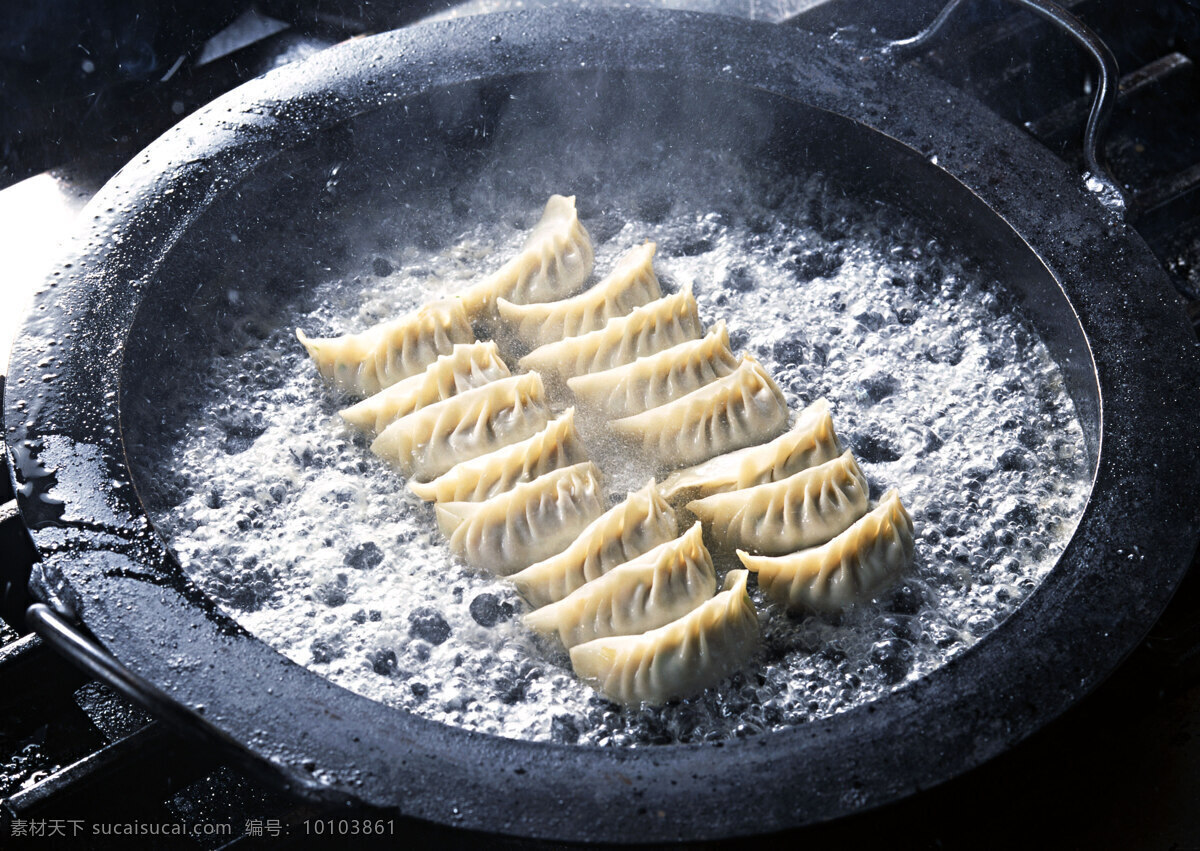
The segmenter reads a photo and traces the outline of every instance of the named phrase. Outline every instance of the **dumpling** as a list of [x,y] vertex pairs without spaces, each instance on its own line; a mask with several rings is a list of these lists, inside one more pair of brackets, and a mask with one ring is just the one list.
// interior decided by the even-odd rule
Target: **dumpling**
[[544,634],[557,634],[567,648],[592,640],[617,635],[639,634],[675,621],[712,597],[716,589],[715,572],[711,557],[703,543],[700,523],[696,523],[688,532],[675,540],[664,543],[575,590],[565,598],[526,615],[523,620],[527,626]]
[[360,333],[328,338],[310,338],[299,328],[296,332],[297,338],[303,344],[322,375],[348,394],[360,397],[375,394],[383,388],[422,371],[441,355],[450,353],[455,344],[474,342],[475,336],[462,306],[457,300],[444,300],[430,303],[397,319],[376,325]]
[[757,648],[759,633],[757,613],[746,589],[748,572],[734,569],[727,576],[723,591],[678,620],[640,635],[617,636],[597,639],[571,648],[570,657],[576,674],[611,700],[623,704],[661,704],[673,699],[688,697],[718,683],[745,665]]
[[756,359],[745,354],[740,365],[729,375],[656,408],[610,422],[609,427],[619,437],[640,444],[646,455],[657,463],[672,468],[696,463],[716,455],[771,439],[787,426],[788,408],[781,391]]
[[552,471],[483,502],[440,502],[436,507],[439,526],[449,538],[450,549],[470,564],[500,575],[508,575],[563,549],[589,524],[603,513],[600,471],[591,461]]
[[704,522],[714,546],[731,549],[739,547],[771,555],[783,554],[824,543],[843,531],[866,512],[868,507],[868,485],[862,472],[849,450],[838,458],[778,481],[714,495],[688,503],[687,509]]
[[635,309],[625,316],[611,318],[601,329],[541,346],[520,359],[519,365],[523,368],[561,376],[564,380],[576,375],[608,369],[701,336],[702,331],[696,302],[689,284],[680,292],[651,302]]
[[746,488],[759,484],[780,480],[800,471],[836,458],[844,451],[835,431],[828,402],[822,397],[801,411],[793,428],[771,442],[718,456],[703,463],[674,472],[660,486],[660,490],[668,501],[678,504],[718,493]]
[[724,320],[720,320],[700,340],[690,340],[659,352],[610,369],[570,378],[567,385],[581,403],[611,419],[626,417],[662,405],[732,373],[739,366],[739,360],[732,352]]
[[493,342],[478,342],[455,345],[451,353],[440,357],[423,372],[397,382],[364,400],[341,411],[340,415],[348,423],[366,432],[379,432],[391,422],[421,408],[509,375],[509,369],[500,356],[497,345]]
[[378,435],[370,447],[373,452],[391,462],[406,475],[428,480],[444,473],[458,463],[532,436],[547,424],[549,415],[543,382],[536,372],[498,380],[418,410],[393,422]]
[[628,561],[675,537],[677,529],[675,513],[662,498],[651,480],[645,487],[629,494],[626,500],[609,510],[596,520],[564,551],[530,566],[510,577],[520,592],[533,606],[538,607],[560,600],[581,586],[598,578],[617,565]]
[[914,552],[914,529],[912,520],[895,490],[889,490],[874,509],[826,544],[780,557],[755,556],[739,550],[737,554],[746,568],[758,574],[758,584],[769,597],[792,609],[826,612],[835,612],[856,601],[872,597],[896,579],[912,563]]
[[531,233],[519,254],[506,263],[497,271],[461,294],[462,304],[468,315],[475,317],[491,316],[498,297],[520,304],[558,300],[578,290],[591,273],[593,262],[593,250],[590,237],[578,218],[574,196],[552,195],[546,205],[542,217]]
[[575,336],[602,328],[610,318],[627,314],[634,308],[662,297],[660,287],[652,265],[656,245],[651,242],[632,250],[622,257],[611,274],[595,286],[573,297],[557,301],[522,305],[501,298],[496,301],[500,318],[522,343],[531,348],[568,337]]
[[543,430],[529,438],[459,463],[431,482],[410,481],[409,488],[419,497],[428,501],[482,501],[509,490],[519,483],[531,481],[552,470],[588,461],[587,454],[575,428],[575,408],[570,408],[558,417],[550,421]]

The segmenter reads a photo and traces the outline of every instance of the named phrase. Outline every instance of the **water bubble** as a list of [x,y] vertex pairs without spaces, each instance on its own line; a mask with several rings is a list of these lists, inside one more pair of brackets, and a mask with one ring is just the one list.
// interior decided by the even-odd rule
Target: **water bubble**
[[[526,163],[479,163],[442,191],[415,181],[403,187],[403,202],[350,223],[367,236],[329,238],[345,271],[321,272],[334,258],[321,256],[303,287],[291,280],[245,287],[233,276],[212,285],[209,339],[186,338],[196,358],[139,422],[155,438],[129,454],[144,465],[135,482],[151,503],[153,516],[200,587],[248,628],[296,661],[375,700],[443,722],[517,738],[605,746],[730,739],[812,721],[878,699],[900,684],[930,672],[991,630],[1022,602],[1054,563],[1087,493],[1081,434],[1060,374],[1041,343],[1000,294],[1004,288],[900,217],[858,208],[818,176],[749,177],[720,157],[703,161],[711,181],[698,187],[658,167],[660,156],[647,146],[609,177],[589,158],[579,158],[570,191],[589,196],[584,220],[596,238],[596,278],[604,276],[622,253],[650,238],[657,243],[656,267],[669,290],[694,282],[704,325],[726,318],[734,348],[756,354],[795,404],[827,396],[843,441],[862,463],[874,494],[896,485],[917,523],[917,565],[893,588],[836,616],[788,616],[760,596],[764,652],[743,674],[695,698],[648,712],[625,710],[597,697],[572,674],[566,651],[525,631],[511,589],[454,561],[436,529],[436,517],[337,415],[349,401],[322,385],[293,336],[296,326],[321,334],[357,330],[467,286],[519,249],[542,190],[563,191],[554,174],[532,175]],[[202,306],[188,304],[197,328]],[[648,168],[662,181],[646,188]],[[261,282],[279,273],[257,268]]]

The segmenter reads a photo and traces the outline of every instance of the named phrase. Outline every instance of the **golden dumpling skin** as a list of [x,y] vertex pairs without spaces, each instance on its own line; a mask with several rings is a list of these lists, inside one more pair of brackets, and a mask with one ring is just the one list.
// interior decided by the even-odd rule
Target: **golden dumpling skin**
[[440,356],[451,352],[455,345],[475,342],[474,332],[462,307],[455,299],[431,303],[397,319],[374,326],[360,333],[327,338],[309,338],[300,328],[295,331],[322,376],[344,392],[357,398],[369,396],[399,381],[422,372]]
[[544,427],[550,418],[542,379],[536,372],[497,380],[420,409],[391,423],[371,443],[371,451],[388,461],[406,475],[425,480],[440,476],[458,463],[532,436]]
[[835,431],[828,401],[819,398],[799,413],[794,427],[769,443],[748,447],[718,456],[696,465],[676,471],[666,478],[659,488],[665,498],[675,506],[716,494],[781,480],[801,471],[837,458],[845,451]]
[[866,512],[869,505],[869,489],[864,475],[850,452],[846,451],[838,458],[779,481],[713,495],[687,504],[687,509],[703,521],[714,547],[729,550],[741,548],[771,555],[783,554],[824,543],[843,531]]
[[599,638],[617,635],[639,634],[667,624],[685,615],[713,596],[716,584],[715,573],[711,557],[703,543],[700,524],[696,523],[685,535],[661,545],[585,584],[563,599],[525,615],[524,621],[527,626],[546,635],[556,635],[567,648]]
[[619,366],[701,336],[702,330],[696,303],[690,284],[679,292],[645,304],[625,315],[612,318],[601,329],[540,346],[521,358],[518,363],[522,369],[535,370],[565,381],[574,376]]
[[560,600],[581,586],[599,578],[613,568],[675,538],[677,526],[674,510],[659,496],[653,478],[644,488],[628,494],[625,500],[605,513],[586,528],[573,543],[562,552],[530,566],[510,577],[520,593],[536,608]]
[[853,603],[868,599],[885,589],[912,565],[914,554],[914,523],[895,490],[891,490],[880,500],[879,505],[826,544],[779,557],[756,556],[739,550],[737,554],[744,565],[758,575],[759,586],[772,599],[792,610],[831,613],[838,611]]
[[643,634],[602,638],[577,645],[569,650],[572,666],[579,677],[610,700],[625,705],[644,703],[660,705],[674,699],[690,697],[720,682],[746,665],[757,649],[759,637],[758,615],[746,589],[748,571],[734,569],[726,577],[725,590],[676,621]]
[[631,363],[598,372],[573,377],[567,381],[569,388],[583,406],[606,419],[620,419],[663,405],[730,374],[738,368],[739,361],[730,348],[725,322],[721,319],[703,338],[687,341],[654,354],[639,358]]
[[439,502],[462,501],[480,502],[510,490],[518,484],[531,481],[553,470],[588,461],[587,453],[575,427],[575,409],[569,408],[533,436],[459,463],[443,474],[430,482],[409,481],[409,487],[420,499]]
[[594,463],[586,462],[554,471],[483,502],[457,502],[439,503],[436,508],[439,525],[448,538],[451,551],[471,565],[502,576],[510,575],[565,548],[604,511],[601,475]]
[[450,354],[442,355],[422,372],[400,381],[356,404],[340,411],[340,416],[349,424],[365,432],[378,433],[394,420],[427,406],[509,375],[509,369],[500,356],[497,345],[493,342],[476,342],[469,344],[456,344]]
[[528,304],[515,304],[502,298],[496,302],[502,326],[527,348],[533,348],[568,337],[572,337],[600,329],[612,318],[625,315],[635,308],[660,298],[662,293],[652,265],[656,244],[648,243],[627,253],[609,276],[593,287],[575,296],[557,301]]
[[679,398],[641,413],[610,422],[609,427],[618,437],[640,448],[644,455],[658,465],[673,468],[696,463],[736,449],[770,440],[787,427],[788,409],[782,392],[758,361],[745,354],[735,371]]
[[471,319],[491,319],[494,315],[497,300],[501,298],[517,304],[552,301],[564,298],[580,288],[591,273],[594,259],[591,239],[578,217],[574,196],[553,195],[547,203],[540,220],[531,233],[521,251],[498,270],[462,294],[461,304]]

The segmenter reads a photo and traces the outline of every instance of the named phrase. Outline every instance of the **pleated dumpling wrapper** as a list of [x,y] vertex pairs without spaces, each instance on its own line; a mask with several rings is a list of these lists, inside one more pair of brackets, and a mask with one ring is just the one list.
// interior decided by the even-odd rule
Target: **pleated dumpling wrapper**
[[772,439],[787,427],[788,408],[782,392],[758,361],[749,355],[744,355],[741,364],[730,374],[674,400],[641,413],[609,422],[609,428],[618,436],[640,446],[643,452],[657,464],[673,468],[696,463],[724,453]]
[[758,647],[759,623],[755,607],[746,590],[747,570],[733,570],[727,575],[723,591],[676,621],[643,634],[601,638],[571,647],[570,656],[575,673],[589,685],[614,702],[627,705],[643,703],[659,705],[674,699],[689,697],[718,684],[746,664]]
[[541,633],[558,636],[566,648],[595,639],[618,635],[639,634],[675,621],[712,597],[716,588],[716,577],[711,557],[703,543],[701,526],[697,522],[688,532],[614,568],[602,576],[578,588],[563,599],[525,615],[524,624]]
[[779,555],[825,543],[847,528],[867,511],[869,504],[868,484],[851,451],[846,451],[838,458],[779,481],[713,495],[689,503],[686,508],[703,522],[714,546],[723,549],[741,548],[769,555]]
[[718,456],[696,465],[673,472],[660,486],[660,492],[674,505],[720,493],[747,488],[760,484],[781,480],[801,471],[837,458],[844,450],[835,431],[828,402],[823,398],[815,401],[800,412],[793,427],[769,443],[748,447]]
[[546,205],[541,218],[530,234],[520,252],[494,273],[465,291],[460,298],[468,317],[489,318],[493,315],[498,297],[519,304],[559,300],[577,291],[591,274],[593,263],[593,249],[591,239],[577,215],[574,196],[552,195]]
[[591,461],[553,471],[482,502],[452,502],[436,504],[439,527],[448,538],[451,551],[468,563],[504,577],[564,549],[593,521],[604,512],[600,471]]
[[458,463],[531,436],[543,428],[550,418],[542,378],[535,372],[497,380],[420,409],[391,423],[371,443],[371,451],[395,465],[403,474],[427,480],[445,473]]
[[339,412],[345,421],[365,432],[374,433],[381,431],[394,420],[427,406],[509,375],[509,369],[500,356],[497,345],[493,342],[476,342],[469,344],[456,344],[450,354],[440,356],[422,372],[399,381],[362,401]]
[[496,302],[502,324],[527,347],[532,348],[569,337],[576,336],[602,328],[611,318],[628,314],[632,309],[662,297],[660,287],[652,265],[656,244],[648,243],[629,252],[619,260],[614,270],[598,284],[572,297],[558,301],[529,304],[515,304],[502,298]]
[[794,610],[830,613],[839,611],[851,603],[870,598],[889,586],[912,564],[914,553],[914,525],[894,488],[884,495],[877,506],[836,537],[823,545],[778,557],[755,556],[739,550],[737,555],[748,569],[757,573],[759,585],[769,597]]
[[700,339],[687,341],[620,366],[571,378],[567,382],[569,388],[582,405],[610,420],[630,416],[657,407],[700,388],[735,371],[741,362],[730,349],[730,341],[724,320],[720,320]]
[[679,292],[642,305],[623,316],[614,317],[598,330],[539,346],[519,360],[519,366],[565,380],[577,375],[612,368],[701,336],[702,330],[696,301],[689,283]]
[[659,545],[676,538],[676,514],[660,495],[652,478],[645,487],[629,494],[624,501],[610,509],[588,526],[568,548],[509,577],[524,597],[536,608],[560,600],[578,588],[602,576],[616,566],[635,558]]
[[322,376],[349,395],[360,398],[377,393],[383,388],[421,372],[441,355],[450,353],[455,345],[474,342],[474,333],[461,304],[457,300],[449,299],[431,303],[396,319],[373,326],[359,333],[327,338],[310,338],[300,329],[296,330],[297,338],[305,347]]
[[441,502],[464,501],[480,502],[507,491],[521,483],[531,481],[553,470],[588,461],[587,453],[575,427],[575,408],[570,408],[531,437],[459,463],[431,482],[409,481],[409,487],[421,500]]

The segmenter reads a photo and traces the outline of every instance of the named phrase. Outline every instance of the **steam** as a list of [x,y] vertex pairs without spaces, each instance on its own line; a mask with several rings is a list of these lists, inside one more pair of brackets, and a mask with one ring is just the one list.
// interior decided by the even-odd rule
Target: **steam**
[[[515,87],[499,99],[470,86],[387,114],[328,143],[325,169],[278,168],[312,181],[312,206],[290,205],[274,231],[262,231],[253,186],[205,225],[212,243],[231,247],[196,274],[208,283],[185,319],[200,326],[167,327],[148,408],[129,417],[144,446],[126,436],[155,520],[199,585],[252,631],[292,658],[376,700],[450,724],[517,738],[612,745],[727,739],[806,723],[883,696],[901,682],[922,677],[985,636],[1030,594],[1061,552],[1082,509],[1089,481],[1081,431],[1059,370],[1015,307],[1008,288],[888,206],[847,197],[837,182],[798,167],[783,143],[808,144],[789,107],[734,89],[724,94],[668,90],[666,80],[583,73],[571,80]],[[320,382],[290,333],[297,325],[321,334],[353,331],[465,287],[516,251],[550,193],[577,194],[582,218],[595,241],[597,280],[629,249],[650,238],[659,244],[656,266],[667,290],[693,285],[705,325],[726,318],[734,347],[756,355],[781,385],[793,411],[822,395],[830,399],[840,432],[875,485],[897,485],[918,526],[914,574],[880,599],[834,618],[792,619],[764,605],[764,653],[746,670],[700,698],[652,712],[620,710],[594,697],[571,673],[564,652],[533,637],[511,615],[523,606],[507,585],[456,563],[435,531],[431,513],[335,414],[344,403]],[[271,265],[315,240],[318,250],[275,292],[260,282],[280,272]],[[622,470],[622,453],[601,441],[592,445],[601,468]],[[262,197],[277,203],[279,173],[262,176]],[[639,487],[646,477],[624,468],[619,485]],[[241,294],[236,305],[219,295],[235,285]],[[371,147],[386,132],[390,146]]]

